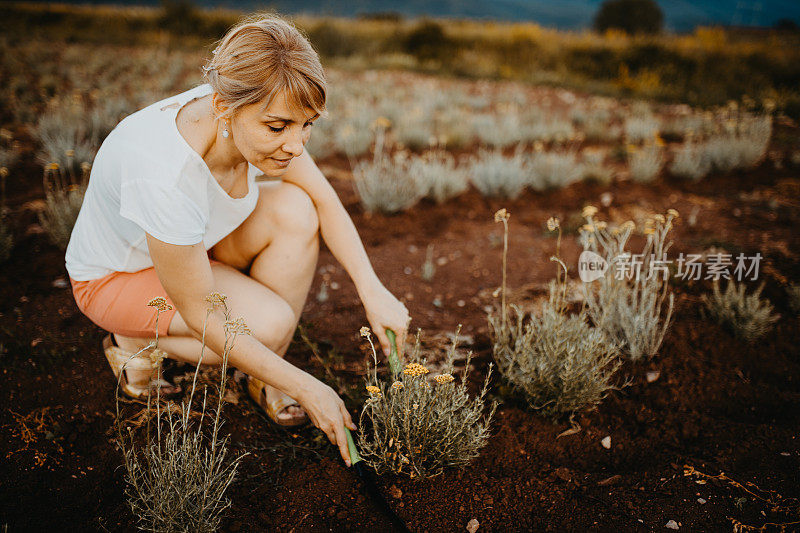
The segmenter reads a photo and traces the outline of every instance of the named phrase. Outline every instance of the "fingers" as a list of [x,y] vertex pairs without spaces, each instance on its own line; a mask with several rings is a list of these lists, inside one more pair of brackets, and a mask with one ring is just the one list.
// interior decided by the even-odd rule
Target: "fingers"
[[346,437],[344,431],[344,426],[341,424],[336,424],[333,429],[334,435],[334,439],[333,443],[338,445],[340,453],[344,461],[348,467],[351,466],[351,462],[350,458],[349,449]]
[[390,343],[388,338],[383,328],[383,327],[373,328],[375,334],[378,339],[383,350],[384,355],[388,358],[390,351]]
[[345,407],[343,403],[340,408],[344,422],[344,425],[351,430],[356,430],[357,428],[352,419],[350,414]]

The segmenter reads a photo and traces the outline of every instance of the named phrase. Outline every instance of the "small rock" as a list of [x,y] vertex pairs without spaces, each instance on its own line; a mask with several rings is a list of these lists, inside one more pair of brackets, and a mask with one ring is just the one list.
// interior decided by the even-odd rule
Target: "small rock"
[[389,493],[392,498],[399,499],[402,497],[402,491],[396,485],[392,485],[389,489]]
[[62,289],[69,287],[69,283],[62,277],[58,277],[60,278],[56,278],[52,283],[52,287]]
[[460,307],[464,307],[466,303],[464,300],[458,300],[457,302],[457,306]]
[[651,383],[659,379],[660,375],[660,371],[648,371],[646,374],[646,379],[648,383]]
[[418,249],[417,246],[413,245],[409,245],[408,249],[409,253],[416,253]]
[[600,197],[600,202],[602,206],[606,207],[610,206],[611,203],[613,199],[613,195],[609,192],[604,192]]
[[466,526],[466,530],[470,533],[474,533],[478,530],[479,526],[479,524],[478,520],[473,518],[468,522]]
[[703,498],[698,498],[697,501],[701,505],[706,503],[706,500]]
[[601,486],[608,486],[613,485],[619,482],[622,478],[620,475],[614,475],[610,477],[609,477],[598,482],[597,484]]
[[609,436],[605,436],[601,441],[601,445],[606,449],[610,449],[611,447],[611,437]]
[[554,473],[557,477],[562,480],[567,482],[571,480],[571,473],[569,469],[565,467],[557,467]]
[[788,452],[780,452],[780,453],[781,456],[788,457],[792,455]]
[[435,297],[432,303],[435,307],[442,307],[443,304],[441,298],[439,297]]
[[666,524],[665,527],[669,529],[678,530],[679,528],[678,524],[673,520],[669,520]]
[[330,288],[333,290],[338,290],[340,287],[339,283],[334,281],[333,280],[330,284]]

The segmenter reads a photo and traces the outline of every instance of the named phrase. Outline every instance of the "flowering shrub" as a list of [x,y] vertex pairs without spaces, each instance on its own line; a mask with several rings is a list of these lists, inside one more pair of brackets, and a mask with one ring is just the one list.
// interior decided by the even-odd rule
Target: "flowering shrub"
[[[671,244],[665,241],[672,226],[672,222],[679,214],[671,208],[666,216],[658,214],[648,220],[644,232],[648,239],[637,258],[642,258],[634,272],[634,263],[625,263],[633,256],[625,249],[635,226],[631,220],[618,227],[609,228],[605,222],[595,220],[596,208],[588,205],[582,212],[588,223],[580,230],[580,241],[585,250],[590,250],[604,258],[608,265],[608,272],[597,281],[595,286],[583,283],[589,315],[595,325],[605,332],[633,360],[656,355],[671,320],[674,298],[669,288],[669,271],[665,272],[660,264]],[[664,313],[664,302],[669,293],[668,304]]]
[[[223,513],[231,504],[230,499],[225,497],[225,491],[235,478],[243,453],[232,460],[228,458],[227,437],[220,438],[218,432],[221,425],[220,416],[224,402],[228,356],[238,334],[251,334],[242,318],[231,319],[224,294],[213,292],[205,300],[213,306],[207,311],[206,320],[213,309],[219,307],[225,317],[225,347],[222,354],[222,364],[217,407],[208,418],[212,419],[211,436],[207,437],[201,426],[206,414],[206,394],[202,399],[199,424],[195,427],[190,420],[199,369],[202,362],[202,353],[195,372],[188,400],[178,409],[170,403],[162,414],[160,397],[155,399],[157,437],[150,439],[151,399],[148,395],[147,416],[147,443],[138,450],[130,427],[128,436],[123,435],[118,398],[117,403],[117,422],[118,440],[124,455],[127,485],[125,490],[129,506],[141,530],[163,532],[210,532],[219,530]],[[156,330],[156,340],[141,351],[153,348],[151,358],[154,368],[161,363],[163,352],[157,349],[158,338]],[[163,297],[151,299],[149,305],[157,310],[158,314],[171,308]],[[167,426],[162,440],[162,420]],[[182,413],[176,420],[173,413],[176,409]],[[205,323],[202,342],[205,349]]]
[[[523,394],[532,408],[539,410],[544,416],[557,420],[586,407],[597,405],[614,386],[611,380],[620,365],[617,346],[609,342],[604,332],[588,325],[586,312],[582,309],[577,315],[567,315],[565,300],[567,274],[566,268],[557,256],[552,258],[563,268],[563,276],[550,283],[549,301],[545,302],[540,315],[527,317],[516,305],[505,306],[505,281],[506,249],[504,249],[502,296],[500,314],[490,313],[488,317],[493,347],[493,355],[500,372],[512,387]],[[495,214],[495,220],[504,222],[506,241],[508,213],[504,209]],[[547,221],[548,231],[559,231],[559,249],[560,245],[560,226],[557,219],[552,218]]]
[[371,343],[373,355],[372,373],[366,387],[369,397],[360,416],[359,450],[363,459],[379,473],[390,471],[394,473],[423,478],[435,476],[448,467],[463,467],[477,456],[489,438],[489,427],[496,405],[492,404],[488,413],[484,415],[486,394],[491,372],[491,365],[480,394],[470,400],[466,385],[471,353],[467,357],[465,368],[460,383],[456,383],[453,374],[456,345],[455,340],[443,371],[429,380],[429,371],[420,355],[419,332],[411,357],[412,361],[393,377],[391,385],[379,380],[377,374],[377,356],[368,330],[362,333]]
[[724,293],[720,291],[719,285],[715,279],[711,296],[703,295],[702,299],[707,315],[730,330],[735,336],[748,341],[753,341],[764,335],[772,328],[772,324],[778,320],[779,316],[772,314],[773,308],[768,300],[760,298],[760,294],[763,289],[763,283],[757,288],[753,294],[747,295],[744,284],[737,284],[734,280],[729,280]]

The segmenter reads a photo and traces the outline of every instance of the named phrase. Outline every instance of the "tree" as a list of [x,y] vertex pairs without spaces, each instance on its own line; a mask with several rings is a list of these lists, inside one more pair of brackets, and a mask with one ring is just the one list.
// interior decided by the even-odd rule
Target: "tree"
[[612,28],[622,30],[629,34],[644,33],[659,33],[663,26],[663,12],[655,0],[605,0],[596,14],[594,21],[594,26],[597,31],[602,32]]

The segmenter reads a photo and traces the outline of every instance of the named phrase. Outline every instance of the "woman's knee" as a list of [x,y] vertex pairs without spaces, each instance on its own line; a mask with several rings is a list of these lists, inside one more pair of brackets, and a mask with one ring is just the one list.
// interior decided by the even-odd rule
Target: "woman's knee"
[[244,316],[245,320],[253,336],[273,351],[277,351],[293,337],[297,322],[293,308],[284,300],[278,297],[277,302],[263,308],[265,312],[255,312],[250,316]]
[[310,235],[316,234],[319,229],[319,220],[316,208],[311,198],[302,188],[289,182],[283,182],[277,192],[278,200],[273,205],[270,215],[274,224],[291,233],[300,233]]

